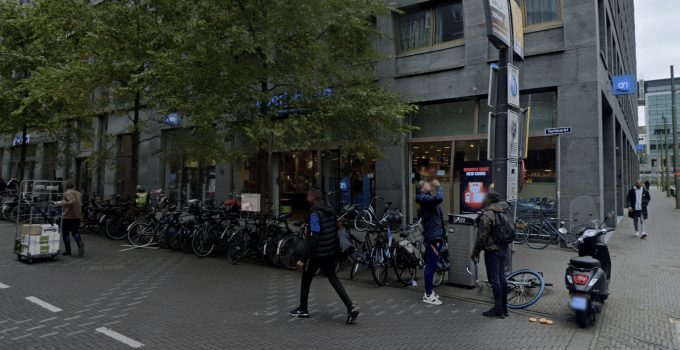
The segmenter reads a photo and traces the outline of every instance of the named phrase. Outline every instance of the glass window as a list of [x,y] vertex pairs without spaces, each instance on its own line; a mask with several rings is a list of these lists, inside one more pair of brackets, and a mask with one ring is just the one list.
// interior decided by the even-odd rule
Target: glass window
[[434,9],[435,15],[435,31],[434,42],[439,43],[461,39],[463,38],[464,27],[463,26],[463,12],[462,3],[458,2],[437,7]]
[[525,24],[527,27],[546,23],[559,22],[561,19],[561,7],[560,0],[524,0]]
[[462,1],[449,1],[431,8],[425,8],[419,7],[415,10],[406,10],[405,14],[398,16],[397,23],[399,42],[399,50],[404,51],[412,50],[431,46],[442,43],[463,39],[464,35],[464,22]]
[[528,156],[525,162],[525,179],[524,184],[520,193],[517,209],[517,215],[527,221],[531,221],[542,216],[553,217],[557,217],[556,196],[556,138],[552,137],[533,137],[529,139],[529,146]]
[[398,21],[399,25],[400,41],[400,49],[403,51],[425,47],[430,45],[431,13],[428,9],[427,11],[422,11],[405,14],[399,17]]
[[474,132],[474,125],[475,103],[474,99],[454,102],[443,103],[420,106],[420,110],[417,115],[413,118],[413,125],[420,127],[413,132],[413,137],[452,136],[453,135],[472,135]]
[[542,131],[546,128],[553,127],[557,114],[557,96],[556,92],[543,92],[520,95],[521,108],[531,107],[530,131]]
[[416,188],[419,181],[436,179],[444,186],[445,192],[445,198],[441,205],[442,211],[445,215],[451,211],[451,196],[454,190],[451,182],[452,168],[451,153],[452,142],[448,141],[444,142],[411,143],[411,178],[409,191],[413,194],[410,206],[410,217],[413,218],[417,217],[418,206],[415,202]]

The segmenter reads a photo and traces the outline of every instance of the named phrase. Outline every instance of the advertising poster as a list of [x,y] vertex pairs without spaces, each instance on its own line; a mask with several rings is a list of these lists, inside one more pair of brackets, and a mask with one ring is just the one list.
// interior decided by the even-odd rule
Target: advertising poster
[[460,214],[474,214],[483,209],[483,201],[485,194],[489,191],[489,187],[491,183],[491,162],[487,161],[476,161],[472,162],[465,162],[463,166],[463,171],[461,175],[461,179]]
[[241,210],[247,212],[260,212],[260,194],[251,194],[243,193],[241,196]]
[[492,43],[498,48],[509,47],[511,44],[511,33],[510,16],[508,2],[507,0],[487,0],[485,3],[486,14],[487,18],[488,36]]
[[518,4],[517,0],[510,0],[512,17],[513,29],[513,50],[516,55],[522,60],[524,59],[524,29],[522,11],[519,4]]
[[519,153],[519,136],[520,132],[519,125],[519,114],[511,110],[508,110],[507,117],[507,153],[507,159],[518,159]]

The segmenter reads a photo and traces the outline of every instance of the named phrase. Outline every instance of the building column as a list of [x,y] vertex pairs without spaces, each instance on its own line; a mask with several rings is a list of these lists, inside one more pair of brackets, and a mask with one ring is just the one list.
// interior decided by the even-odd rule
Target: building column
[[616,133],[614,116],[610,108],[603,106],[602,125],[603,160],[603,201],[604,213],[614,212],[618,213],[617,200],[616,155]]

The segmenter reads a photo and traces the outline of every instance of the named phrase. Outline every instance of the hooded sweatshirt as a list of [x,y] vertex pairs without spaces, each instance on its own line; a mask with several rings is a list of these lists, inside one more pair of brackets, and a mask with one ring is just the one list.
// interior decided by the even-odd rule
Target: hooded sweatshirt
[[478,256],[482,250],[487,251],[493,251],[502,249],[502,246],[495,243],[491,237],[491,231],[496,222],[496,213],[506,213],[509,208],[508,204],[505,202],[497,202],[499,203],[494,203],[488,206],[478,218],[478,235],[473,252],[473,254]]

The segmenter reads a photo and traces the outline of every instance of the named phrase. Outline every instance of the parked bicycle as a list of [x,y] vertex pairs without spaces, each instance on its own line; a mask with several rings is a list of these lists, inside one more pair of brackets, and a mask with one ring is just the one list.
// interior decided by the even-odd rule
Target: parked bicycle
[[383,222],[389,223],[391,231],[394,233],[400,233],[402,230],[403,215],[398,208],[391,208],[392,202],[385,202],[385,209],[382,217],[378,217],[374,207],[376,202],[381,197],[374,197],[369,205],[369,207],[360,212],[355,216],[354,223],[355,228],[359,231],[362,232],[377,225],[378,223]]

